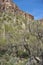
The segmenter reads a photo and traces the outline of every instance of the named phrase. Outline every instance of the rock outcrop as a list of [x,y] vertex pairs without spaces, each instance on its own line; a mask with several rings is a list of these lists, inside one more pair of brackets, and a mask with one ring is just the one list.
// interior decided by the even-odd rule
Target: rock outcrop
[[0,11],[7,11],[11,12],[22,15],[26,18],[28,18],[32,20],[35,19],[33,18],[35,17],[30,14],[23,12],[25,11],[20,10],[16,4],[11,1],[13,0],[0,0]]

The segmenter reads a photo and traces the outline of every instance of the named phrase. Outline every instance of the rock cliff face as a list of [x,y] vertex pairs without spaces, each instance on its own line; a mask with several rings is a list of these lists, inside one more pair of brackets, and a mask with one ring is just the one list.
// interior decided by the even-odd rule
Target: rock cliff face
[[38,20],[41,21],[43,24],[43,19]]
[[7,11],[11,12],[22,15],[26,18],[28,18],[32,20],[35,19],[33,18],[35,17],[30,14],[23,12],[25,11],[20,10],[16,4],[11,1],[13,0],[0,0],[0,11]]

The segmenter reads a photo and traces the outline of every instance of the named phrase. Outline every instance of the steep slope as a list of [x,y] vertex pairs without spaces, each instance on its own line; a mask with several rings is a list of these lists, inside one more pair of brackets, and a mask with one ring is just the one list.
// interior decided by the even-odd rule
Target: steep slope
[[[5,43],[14,43],[15,42],[15,40],[17,38],[16,42],[18,40],[18,37],[14,37],[17,36],[17,35],[21,37],[23,33],[22,32],[24,32],[25,29],[26,27],[25,26],[26,26],[26,24],[28,24],[29,23],[29,21],[33,21],[34,18],[33,16],[22,11],[17,6],[15,3],[12,2],[12,0],[0,0],[0,42],[1,44],[5,42]],[[15,31],[16,28],[17,27],[19,33],[17,33],[17,31]],[[21,32],[19,32],[19,31],[21,31]],[[16,35],[14,35],[15,33]],[[14,36],[13,38],[12,36]],[[17,26],[15,27],[15,26]],[[22,30],[24,30],[22,31]],[[20,35],[19,34],[20,33]],[[8,41],[8,40],[10,40]],[[20,29],[20,30],[19,30]],[[21,35],[21,36],[20,35]],[[19,38],[20,39],[20,38]],[[12,40],[11,40],[12,39]],[[3,40],[3,41],[2,40]],[[21,40],[22,41],[22,40]],[[6,42],[7,41],[7,42]],[[2,43],[1,42],[2,42]]]
[[11,54],[11,58],[13,55],[14,57],[27,58],[31,56],[40,56],[40,55],[43,50],[43,27],[42,23],[38,20],[34,20],[34,17],[33,16],[22,11],[10,0],[0,0],[1,3],[0,4],[1,5],[0,10],[0,56],[2,56],[6,54],[8,54],[9,57]]
[[0,0],[0,11],[7,11],[12,12],[19,15],[19,14],[24,16],[24,18],[27,18],[28,20],[28,18],[33,20],[35,18],[30,14],[28,14],[19,9],[17,5],[15,3],[14,4],[12,0]]

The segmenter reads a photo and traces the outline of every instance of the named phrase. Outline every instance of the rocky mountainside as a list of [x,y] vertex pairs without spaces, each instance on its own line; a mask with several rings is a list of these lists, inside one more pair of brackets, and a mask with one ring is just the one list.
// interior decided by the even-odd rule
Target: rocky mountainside
[[[20,34],[21,35],[24,34],[26,26],[28,27],[27,24],[29,23],[29,21],[33,21],[34,20],[34,17],[31,14],[28,14],[20,10],[18,7],[18,6],[17,7],[15,3],[14,4],[12,0],[0,0],[0,43],[2,44],[1,42],[3,42],[3,43],[6,42],[6,43],[9,43],[10,42],[10,43],[14,43],[14,41],[13,38],[16,39],[17,37],[15,38],[15,35],[14,34],[20,35],[17,32],[19,32]],[[1,41],[1,39],[6,39],[6,41],[5,40],[4,41]],[[16,28],[18,28],[18,31],[15,31],[16,30]],[[10,38],[12,38],[12,42]],[[15,34],[14,31],[15,31]],[[14,37],[11,37],[14,36]],[[8,42],[9,39],[9,42]],[[17,27],[16,27],[17,26]],[[19,30],[20,29],[20,30]],[[21,32],[21,33],[20,32]],[[23,32],[23,33],[22,32]],[[21,34],[22,33],[22,34]],[[21,36],[20,36],[21,37]]]
[[[40,20],[34,20],[34,17],[30,14],[28,14],[22,11],[17,7],[19,6],[15,6],[17,5],[11,1],[13,0],[0,0],[0,65],[4,65],[2,64],[7,65],[27,65],[27,59],[29,61],[28,64],[29,65],[33,65],[33,64],[37,65],[40,64],[39,61],[41,59],[37,60],[37,55],[40,59],[41,58],[43,59],[42,57],[43,55],[43,53],[41,57],[41,54],[43,51],[43,23],[42,25],[43,21],[41,19],[42,23],[41,24]],[[27,58],[29,58],[33,61],[31,61]],[[38,64],[37,62],[38,60]]]
[[33,20],[34,18],[35,17],[30,14],[28,14],[19,9],[17,5],[15,3],[14,4],[12,0],[0,0],[0,11],[7,11],[12,12],[16,14],[19,14],[24,16],[24,18],[28,18]]

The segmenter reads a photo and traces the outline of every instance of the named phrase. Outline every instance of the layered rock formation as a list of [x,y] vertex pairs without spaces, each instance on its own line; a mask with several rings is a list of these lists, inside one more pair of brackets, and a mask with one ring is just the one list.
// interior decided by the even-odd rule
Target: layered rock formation
[[28,18],[32,20],[35,19],[33,18],[35,17],[30,14],[25,13],[24,11],[20,10],[16,4],[11,1],[13,0],[0,0],[0,11],[7,11],[11,12],[22,15],[26,18]]

